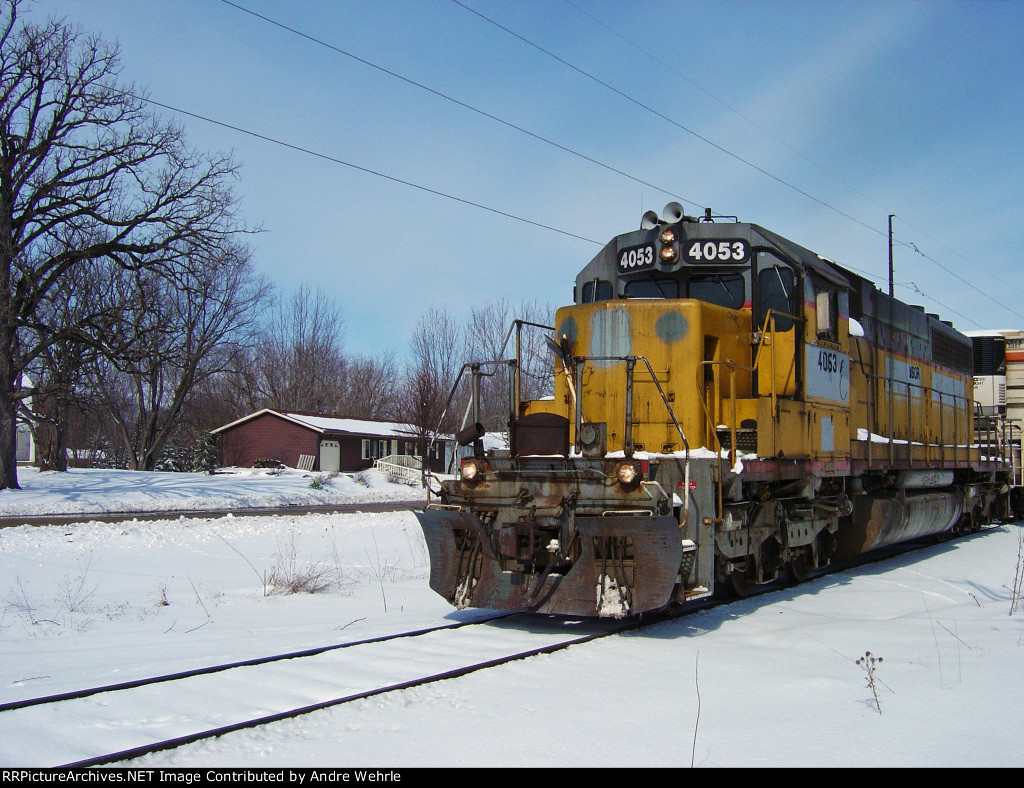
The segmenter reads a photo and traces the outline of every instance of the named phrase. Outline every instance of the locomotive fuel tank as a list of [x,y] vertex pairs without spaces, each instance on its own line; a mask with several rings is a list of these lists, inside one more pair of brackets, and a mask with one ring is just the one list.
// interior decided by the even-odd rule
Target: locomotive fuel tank
[[962,497],[957,491],[901,491],[891,496],[853,495],[853,511],[849,521],[838,531],[836,558],[844,560],[878,548],[948,531],[956,524],[963,512]]

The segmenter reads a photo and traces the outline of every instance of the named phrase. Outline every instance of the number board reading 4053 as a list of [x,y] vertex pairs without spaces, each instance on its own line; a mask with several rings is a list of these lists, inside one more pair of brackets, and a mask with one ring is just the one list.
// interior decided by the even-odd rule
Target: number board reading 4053
[[622,273],[646,269],[652,267],[657,259],[654,246],[650,244],[630,247],[621,250],[618,259],[618,271]]
[[720,263],[737,264],[749,262],[750,256],[750,247],[747,241],[739,239],[725,239],[716,241],[706,240],[684,241],[684,257],[687,262],[709,264]]

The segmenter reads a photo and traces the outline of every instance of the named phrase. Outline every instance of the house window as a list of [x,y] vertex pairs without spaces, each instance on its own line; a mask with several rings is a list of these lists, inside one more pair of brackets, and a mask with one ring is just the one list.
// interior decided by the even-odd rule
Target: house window
[[375,460],[388,455],[389,441],[381,439],[362,439],[362,459],[371,459]]

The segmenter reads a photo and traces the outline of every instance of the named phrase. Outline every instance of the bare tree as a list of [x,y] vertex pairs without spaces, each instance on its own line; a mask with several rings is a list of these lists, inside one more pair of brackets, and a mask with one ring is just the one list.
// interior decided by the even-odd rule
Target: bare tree
[[288,299],[279,299],[275,309],[270,311],[270,322],[264,326],[259,352],[253,359],[255,366],[255,386],[263,406],[285,411],[333,412],[344,365],[344,322],[339,309],[322,290],[312,291],[304,285]]
[[[80,293],[87,296],[98,281],[94,278],[81,282],[82,290],[75,293],[69,292],[70,278],[55,290],[55,298],[46,300],[48,308],[39,310],[47,316],[37,327],[35,332],[42,334],[39,353],[31,366],[32,394],[31,409],[27,408],[25,402],[20,403],[21,409],[31,427],[36,446],[36,463],[40,470],[53,470],[62,471],[67,470],[68,425],[77,390],[82,380],[87,359],[94,356],[94,346],[60,329],[79,322],[83,300],[74,296]],[[46,341],[45,336],[59,332],[62,338]]]
[[464,355],[463,331],[456,321],[445,311],[431,308],[418,322],[412,336],[402,385],[396,395],[396,418],[414,428],[420,456],[425,456],[428,442],[436,428],[449,433],[457,427],[462,416],[457,403],[445,410],[446,400],[458,378]]
[[394,417],[393,393],[400,380],[398,366],[393,353],[389,352],[375,357],[354,356],[346,357],[341,372],[340,388],[334,412],[354,418],[369,419],[388,419]]
[[92,382],[102,404],[116,423],[121,441],[134,470],[153,470],[160,455],[180,423],[186,405],[198,383],[229,368],[243,348],[252,345],[254,331],[250,330],[268,297],[269,285],[253,272],[248,249],[234,246],[211,252],[195,252],[192,258],[178,267],[174,275],[132,272],[129,278],[137,289],[125,313],[137,316],[133,323],[150,323],[136,335],[136,352],[129,356],[121,354],[102,359],[92,367]]
[[[401,381],[394,353],[388,352],[372,357],[346,355],[343,350],[340,312],[320,293],[314,295],[305,289],[269,312],[270,318],[263,326],[257,344],[240,354],[229,369],[209,379],[204,386],[204,413],[216,413],[220,425],[266,407],[282,410],[327,413],[365,419],[391,419],[394,415],[394,391]],[[325,315],[310,317],[311,304],[319,303]]]
[[228,248],[228,239],[238,231],[230,185],[236,168],[229,156],[203,156],[188,148],[181,127],[156,119],[131,86],[119,87],[120,65],[118,48],[58,21],[18,25],[19,0],[7,0],[0,23],[0,488],[17,487],[15,420],[18,401],[28,394],[15,385],[22,374],[54,344],[72,337],[102,344],[113,325],[104,303],[98,312],[80,315],[80,323],[28,338],[27,331],[38,324],[43,304],[75,271],[95,260],[128,270],[172,272],[198,250]]
[[[515,358],[517,339],[519,343],[519,400],[535,399],[552,393],[552,358],[543,338],[551,333],[539,327],[553,323],[554,310],[549,306],[523,300],[515,307],[505,299],[498,299],[472,309],[465,334],[467,339],[466,360],[487,361],[507,361]],[[489,432],[507,432],[513,397],[513,367],[509,365],[487,367],[488,376],[480,378],[480,419]],[[526,321],[521,330],[516,332],[515,320]]]
[[[552,392],[552,358],[544,339],[550,332],[545,329],[553,320],[553,310],[548,306],[524,301],[515,307],[503,298],[472,309],[464,328],[447,313],[433,308],[422,316],[412,335],[401,388],[397,394],[396,418],[414,427],[422,450],[435,430],[451,434],[468,425],[475,416],[488,432],[506,432],[513,407],[513,376],[517,334],[514,325],[516,319],[527,322],[519,333],[520,400],[535,399]],[[480,362],[478,413],[470,413],[471,374],[460,376],[464,366]]]

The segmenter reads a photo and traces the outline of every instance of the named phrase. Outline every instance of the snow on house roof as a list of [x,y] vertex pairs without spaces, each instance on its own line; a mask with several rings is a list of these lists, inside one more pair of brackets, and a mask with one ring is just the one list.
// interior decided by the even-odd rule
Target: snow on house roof
[[301,413],[289,413],[268,409],[264,409],[212,430],[214,434],[222,432],[262,415],[269,414],[296,423],[320,433],[337,433],[367,435],[385,437],[410,437],[417,434],[417,430],[414,426],[401,423]]
[[286,413],[280,415],[324,432],[339,432],[355,434],[369,434],[390,437],[408,437],[417,433],[415,426],[400,423],[313,415],[298,413]]

